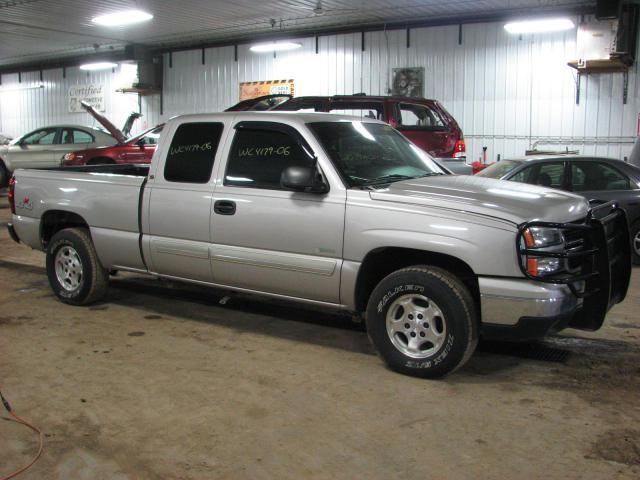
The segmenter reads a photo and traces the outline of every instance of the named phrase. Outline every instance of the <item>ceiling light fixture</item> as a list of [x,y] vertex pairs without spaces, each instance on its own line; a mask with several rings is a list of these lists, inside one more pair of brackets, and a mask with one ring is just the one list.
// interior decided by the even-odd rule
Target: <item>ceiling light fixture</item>
[[269,43],[257,44],[250,47],[251,51],[260,53],[265,52],[285,51],[289,50],[293,50],[302,47],[302,44],[295,42],[273,42]]
[[109,69],[117,67],[117,63],[107,62],[96,62],[94,63],[90,63],[84,64],[79,67],[82,70],[88,71],[103,70]]
[[575,25],[569,18],[549,18],[547,19],[542,19],[523,21],[518,21],[510,22],[504,25],[504,29],[508,32],[514,34],[539,33],[561,31],[572,29]]
[[97,16],[92,19],[93,23],[103,26],[116,27],[129,25],[148,21],[154,18],[152,14],[139,10],[127,10],[109,14]]

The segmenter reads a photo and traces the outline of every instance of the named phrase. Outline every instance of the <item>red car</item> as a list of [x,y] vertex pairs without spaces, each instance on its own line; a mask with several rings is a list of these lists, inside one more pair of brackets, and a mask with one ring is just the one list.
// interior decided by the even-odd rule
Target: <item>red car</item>
[[382,120],[391,125],[418,146],[436,158],[457,158],[465,156],[466,149],[462,131],[455,120],[438,101],[430,99],[387,96],[370,96],[359,94],[348,96],[320,96],[292,97],[288,95],[270,95],[242,101],[226,111],[266,110],[279,111],[310,111],[340,113]]
[[139,135],[128,140],[113,146],[96,148],[83,150],[67,153],[63,158],[63,166],[70,166],[125,163],[150,163],[158,141],[163,125],[159,125],[142,133]]
[[[64,155],[62,165],[69,166],[126,163],[150,163],[158,141],[163,125],[159,125],[127,140],[125,134],[116,127],[105,117],[89,106],[83,104],[84,108],[105,127],[118,142],[116,145],[82,150],[71,152]],[[127,132],[131,125],[129,120],[124,128]]]

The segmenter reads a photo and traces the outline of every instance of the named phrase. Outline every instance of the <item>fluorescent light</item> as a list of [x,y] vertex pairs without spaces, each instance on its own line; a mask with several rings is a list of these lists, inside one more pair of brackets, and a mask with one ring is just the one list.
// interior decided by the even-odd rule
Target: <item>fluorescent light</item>
[[536,33],[560,31],[572,29],[575,25],[569,18],[549,18],[535,20],[510,22],[504,25],[504,29],[508,32],[513,34]]
[[254,52],[267,52],[282,51],[293,50],[302,47],[302,44],[294,42],[273,42],[269,43],[266,43],[254,45],[250,47],[250,50]]
[[97,16],[92,19],[92,22],[99,25],[113,27],[130,25],[151,20],[153,15],[140,10],[128,10]]
[[93,63],[90,63],[84,64],[79,67],[81,70],[91,71],[98,70],[102,70],[109,69],[117,67],[117,63],[107,62],[97,62]]

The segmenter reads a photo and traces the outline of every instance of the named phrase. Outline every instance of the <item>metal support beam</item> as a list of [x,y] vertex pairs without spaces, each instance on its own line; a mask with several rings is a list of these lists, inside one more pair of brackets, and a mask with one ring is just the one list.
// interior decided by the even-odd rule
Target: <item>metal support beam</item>
[[460,24],[458,26],[458,45],[462,45],[463,35],[463,26],[464,25]]
[[411,41],[410,36],[411,29],[409,28],[407,28],[406,31],[406,48],[410,48]]
[[318,54],[319,52],[319,36],[315,36],[315,53]]
[[581,78],[581,74],[579,73],[577,73],[576,84],[576,94],[575,101],[576,105],[579,105],[580,103],[580,96]]
[[628,96],[628,92],[629,76],[628,71],[624,71],[626,72],[623,72],[623,104],[627,105]]
[[361,51],[365,52],[365,33],[363,30],[361,33]]
[[234,46],[234,61],[237,62],[238,62],[238,46],[236,43]]
[[205,65],[205,55],[206,57],[205,50],[206,52],[205,48],[202,48],[201,51],[201,59],[202,65]]
[[172,53],[174,52],[169,52],[169,68],[171,69],[173,66],[172,57]]

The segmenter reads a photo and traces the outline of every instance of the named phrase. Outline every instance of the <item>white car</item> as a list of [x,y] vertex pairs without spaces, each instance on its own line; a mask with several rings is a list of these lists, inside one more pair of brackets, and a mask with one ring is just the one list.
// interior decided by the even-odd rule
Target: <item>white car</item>
[[6,186],[13,171],[18,168],[43,168],[60,166],[63,155],[68,152],[85,148],[93,148],[101,146],[110,146],[118,143],[112,134],[96,128],[77,125],[58,125],[37,129],[13,140],[7,145],[0,145],[0,188]]

